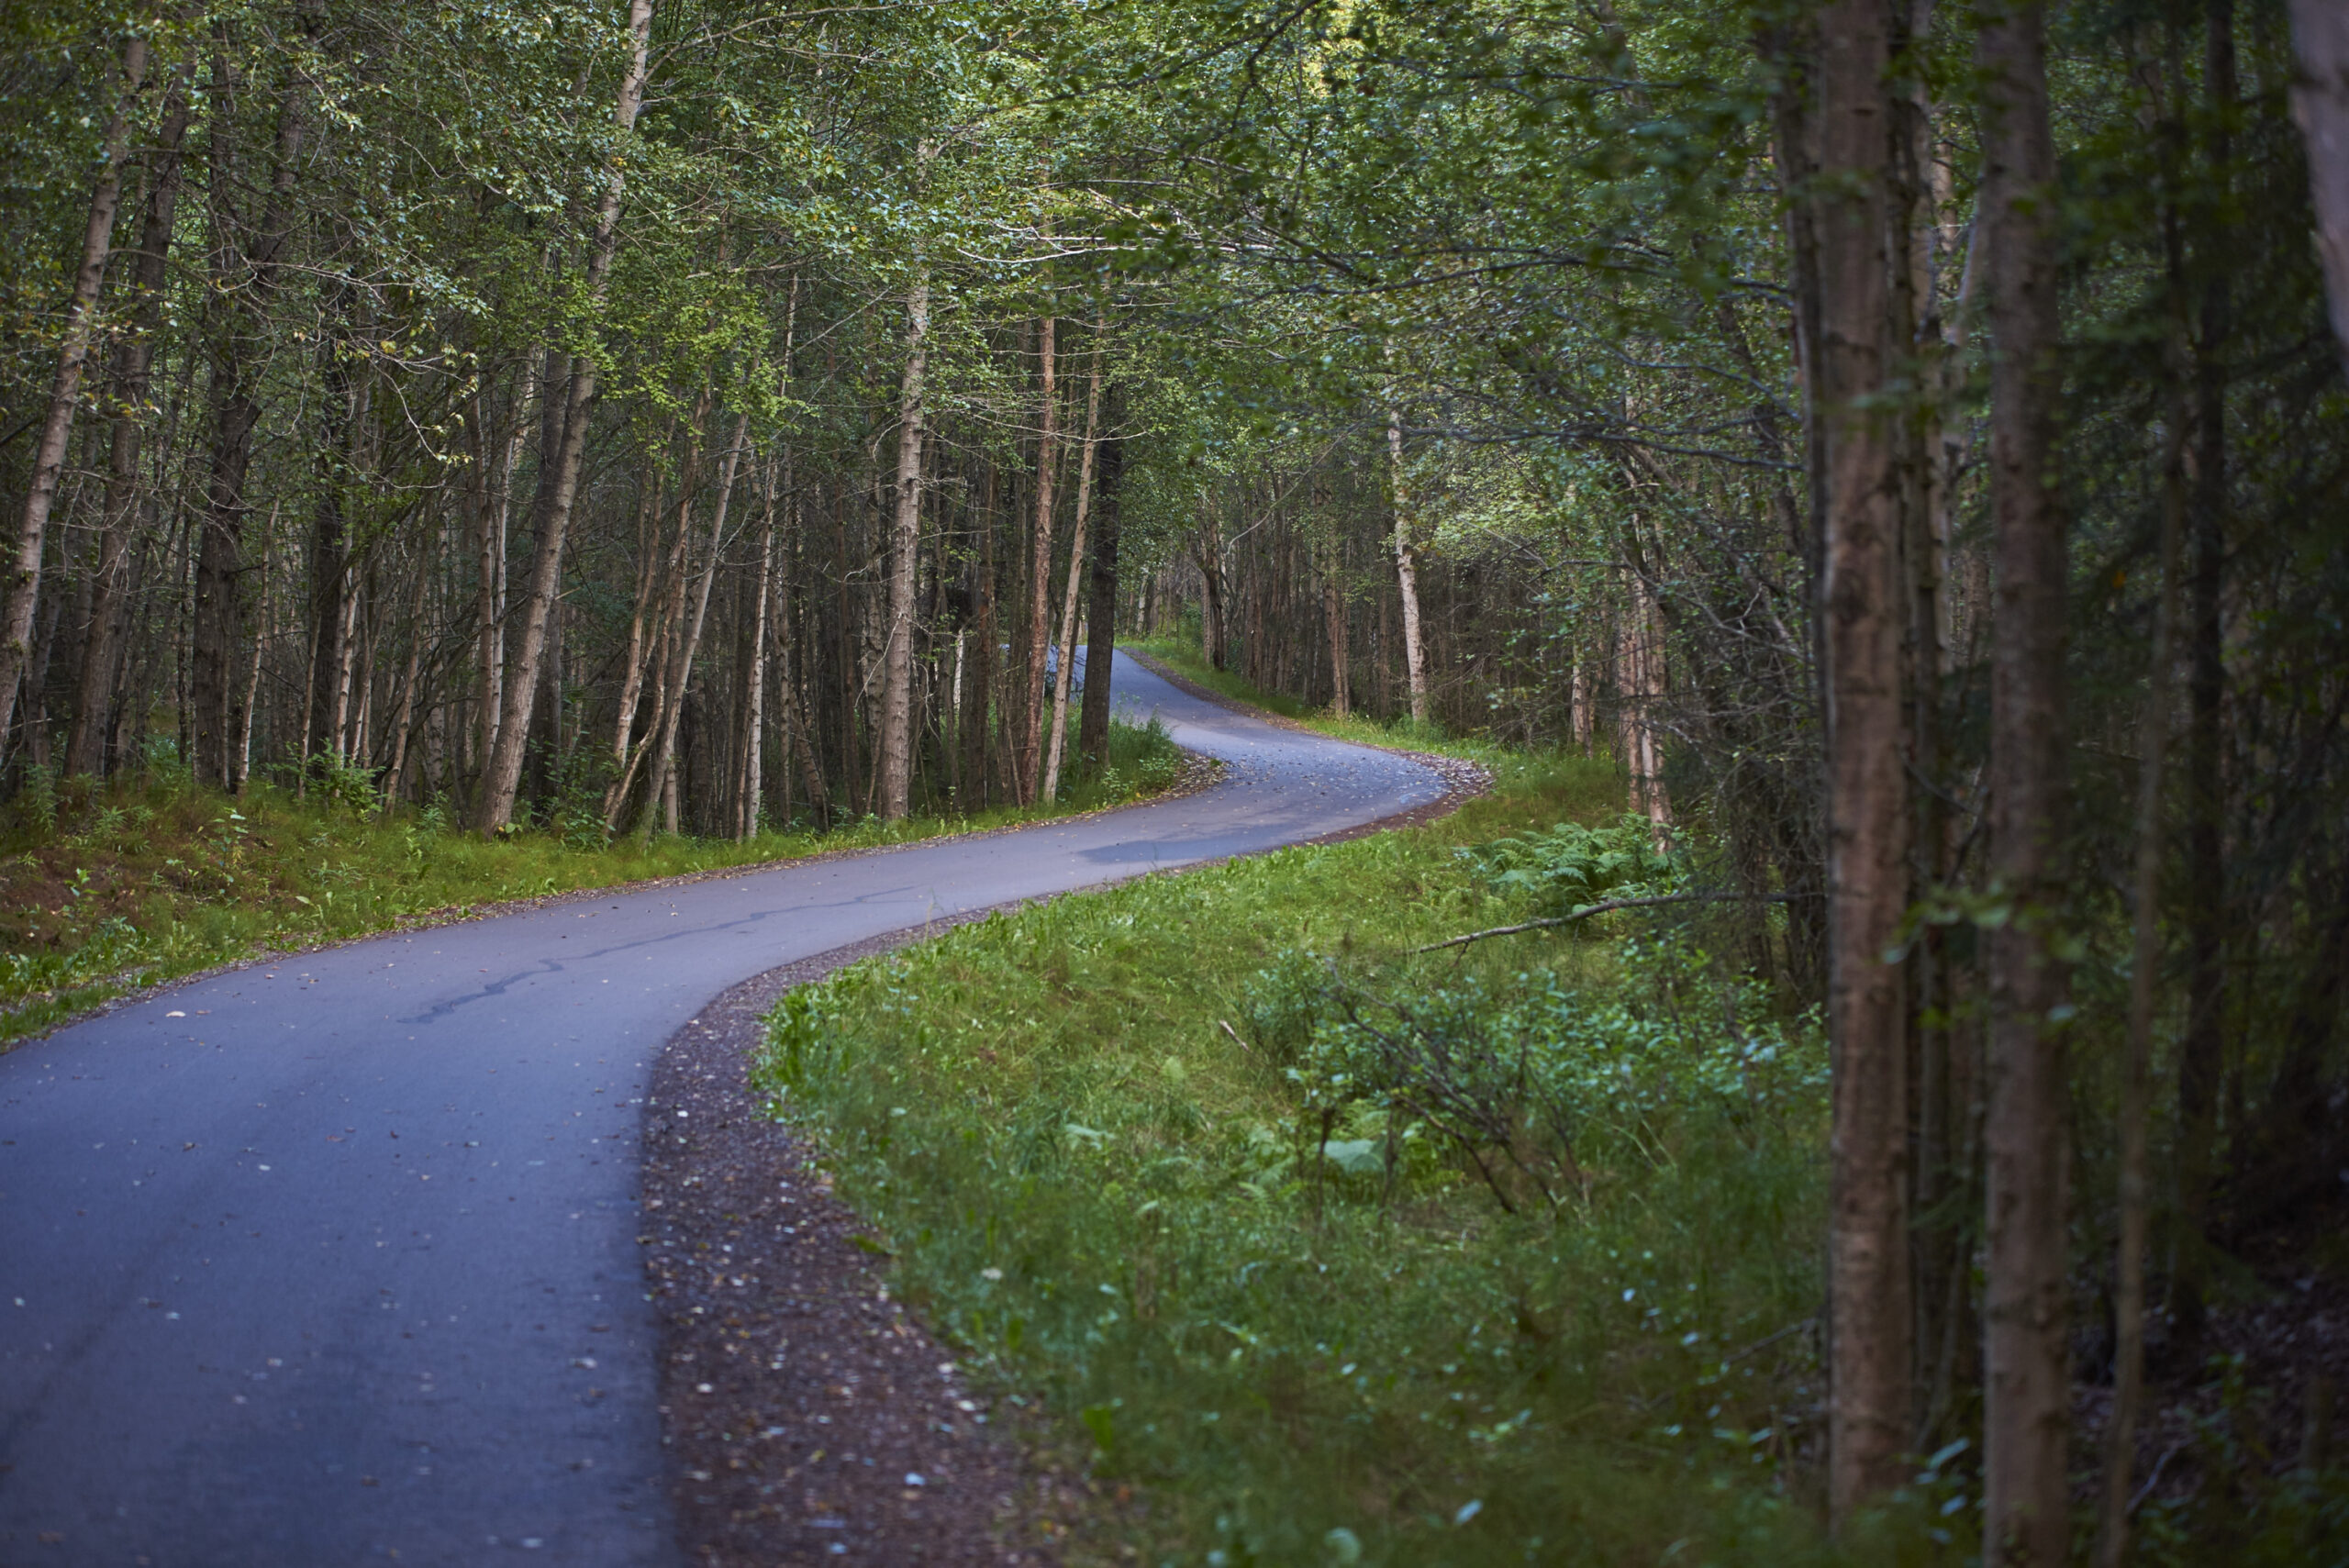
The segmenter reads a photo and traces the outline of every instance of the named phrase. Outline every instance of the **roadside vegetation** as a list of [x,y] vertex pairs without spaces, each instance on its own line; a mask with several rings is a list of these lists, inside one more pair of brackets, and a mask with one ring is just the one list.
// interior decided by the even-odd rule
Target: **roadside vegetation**
[[[1823,1555],[1809,1489],[1820,1438],[1819,1337],[1827,1057],[1816,1018],[1711,956],[1702,929],[1626,916],[1428,953],[1420,946],[1630,886],[1623,872],[1670,880],[1607,761],[1497,754],[1495,791],[1435,825],[1140,882],[968,927],[793,994],[775,1014],[759,1079],[778,1114],[818,1134],[841,1184],[896,1254],[902,1288],[1015,1397],[1036,1398],[1105,1482],[1141,1488],[1144,1509],[1093,1543],[1108,1560],[1130,1544],[1149,1562],[1247,1563],[1804,1560]],[[1563,902],[1529,867],[1578,878]]]
[[168,750],[104,785],[37,773],[0,816],[0,1050],[125,992],[269,951],[300,950],[411,924],[462,918],[507,901],[864,848],[1109,806],[1164,790],[1179,775],[1183,758],[1160,725],[1112,723],[1106,764],[1067,780],[1055,805],[961,816],[924,815],[888,824],[870,817],[827,828],[804,818],[741,839],[606,832],[596,799],[559,797],[542,819],[488,840],[462,829],[441,804],[419,809],[386,806],[362,769],[317,767],[304,790],[254,780],[237,797],[199,786]]
[[[1319,709],[1263,692],[1172,638],[1138,646],[1188,680],[1322,732],[1475,758],[1493,773],[1491,792],[1435,824],[1141,881],[960,929],[795,992],[774,1011],[753,1081],[774,1115],[810,1135],[896,1265],[896,1289],[1122,1506],[1100,1507],[1070,1562],[1243,1564],[1667,1562],[1954,1564],[1980,1561],[1981,1485],[1969,1441],[1909,1455],[1907,1483],[1835,1537],[1821,1529],[1827,1474],[1825,1289],[1829,1056],[1823,1023],[1743,911],[1681,898],[1721,879],[1699,827],[1660,843],[1609,758],[1520,751]],[[2299,1564],[2339,1536],[2349,1504],[2336,1479],[2278,1449],[2268,1360],[2234,1352],[2176,1385],[2163,1432],[2177,1483],[2138,1499],[2139,1562]],[[2272,1294],[2246,1273],[2212,1342],[2258,1344]],[[2092,1539],[2089,1451],[2074,1457],[2076,1540]]]

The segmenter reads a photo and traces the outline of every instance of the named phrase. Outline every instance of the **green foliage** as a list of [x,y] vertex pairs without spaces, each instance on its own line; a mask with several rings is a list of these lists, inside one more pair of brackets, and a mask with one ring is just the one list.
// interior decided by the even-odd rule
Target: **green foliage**
[[[1139,882],[966,928],[796,993],[778,1009],[756,1078],[780,1113],[819,1137],[845,1195],[885,1231],[905,1290],[982,1366],[1048,1407],[1101,1476],[1143,1483],[1148,1515],[1097,1546],[1178,1562],[1494,1564],[1531,1561],[1831,1561],[1800,1491],[1819,1442],[1815,1312],[1822,1208],[1823,1054],[1814,1023],[1775,1014],[1765,995],[1682,943],[1564,941],[1415,960],[1402,951],[1509,907],[1459,847],[1614,805],[1608,764],[1520,758],[1497,794],[1431,828]],[[1906,1515],[1885,1527],[1900,1560],[1925,1562],[1936,1549]],[[1500,1144],[1510,1141],[1564,1200],[1542,1203]],[[1486,1127],[1445,1095],[1491,1107]]]
[[327,806],[358,816],[371,816],[382,810],[384,801],[377,787],[374,769],[334,752],[321,751],[307,759],[303,765],[306,785]]
[[1516,835],[1465,851],[1497,891],[1529,895],[1544,914],[1564,915],[1604,901],[1664,895],[1675,891],[1687,877],[1685,859],[1655,848],[1653,824],[1637,814],[1627,814],[1616,823],[1597,828],[1564,821],[1544,832]]
[[1796,1142],[1825,1116],[1826,1057],[1817,1019],[1788,1025],[1766,989],[1746,979],[1723,976],[1702,951],[1668,938],[1621,944],[1619,984],[1593,996],[1545,969],[1511,975],[1503,989],[1478,978],[1385,995],[1307,953],[1260,973],[1249,988],[1249,1013],[1269,1051],[1305,1036],[1286,1075],[1325,1129],[1365,1106],[1375,1112],[1389,1154],[1421,1129],[1450,1148],[1507,1212],[1593,1203],[1598,1172],[1642,1185],[1668,1160],[1693,1119],[1712,1136]]

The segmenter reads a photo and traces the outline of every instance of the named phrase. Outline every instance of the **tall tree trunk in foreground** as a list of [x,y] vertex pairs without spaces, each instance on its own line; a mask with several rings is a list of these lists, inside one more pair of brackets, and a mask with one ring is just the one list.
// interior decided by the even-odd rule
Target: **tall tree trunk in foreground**
[[1992,360],[1991,463],[1996,608],[1991,655],[1991,754],[1988,772],[1989,872],[2009,916],[1987,934],[1990,1001],[1987,1226],[1985,1559],[1989,1564],[2057,1568],[2068,1552],[2067,1439],[2069,1416],[2065,1284],[2069,1163],[2065,1113],[2068,975],[2056,941],[2066,803],[2065,523],[2052,485],[2059,322],[2052,227],[2054,165],[2048,117],[2043,13],[2035,0],[2004,0],[1985,12],[1976,50],[1983,85],[1985,175],[1977,221],[1986,224]]
[[2184,284],[2175,206],[2165,214],[2175,300],[2172,398],[2166,423],[2158,596],[2148,680],[2140,726],[2130,996],[2119,1108],[2118,1238],[2114,1299],[2114,1396],[2105,1435],[2105,1480],[2096,1554],[2099,1568],[2121,1568],[2128,1556],[2136,1429],[2143,1385],[2146,1251],[2149,1217],[2148,1119],[2154,1026],[2161,958],[2159,895],[2165,840],[2163,824],[2177,567],[2188,502],[2185,461],[2188,423]]
[[1421,631],[1416,548],[1412,540],[1410,497],[1404,462],[1403,437],[1399,411],[1389,410],[1386,430],[1392,493],[1394,553],[1401,606],[1401,629],[1411,714],[1416,725],[1429,722],[1430,700]]
[[189,121],[191,55],[173,74],[149,174],[140,242],[132,277],[134,298],[131,328],[117,346],[112,371],[113,417],[108,474],[95,567],[91,617],[64,761],[67,774],[96,774],[106,766],[106,722],[111,707],[138,491],[138,474],[156,335],[161,327],[167,258],[183,177],[183,142]]
[[1016,711],[1020,715],[1014,780],[1019,805],[1034,804],[1041,778],[1046,655],[1051,630],[1049,613],[1057,428],[1057,402],[1055,391],[1055,318],[1046,316],[1040,323],[1039,342],[1041,419],[1039,442],[1034,523],[1031,534],[1025,656],[1022,662],[1023,692]]
[[1068,705],[1074,672],[1075,635],[1097,449],[1101,388],[1100,353],[1097,341],[1093,353],[1067,577],[1057,644],[1051,730],[1040,798],[1049,803],[1056,798],[1066,737]]
[[2316,239],[2324,272],[2332,321],[2345,372],[2349,370],[2349,8],[2336,0],[2289,0],[2291,28],[2300,72],[2291,90],[2292,108],[2304,138],[2316,223]]
[[900,387],[897,462],[889,552],[886,639],[883,655],[880,751],[879,816],[885,821],[898,821],[909,815],[914,742],[913,705],[913,656],[922,497],[924,393],[929,314],[929,278],[921,271],[908,290],[906,359]]
[[[493,835],[510,821],[522,768],[551,607],[557,595],[564,539],[574,502],[598,378],[593,354],[581,354],[573,361],[569,384],[562,395],[562,432],[551,479],[541,484],[535,517],[537,542],[517,639],[517,652],[506,694],[495,749],[486,770],[477,821],[484,836]],[[590,311],[600,306],[618,241],[617,227],[626,187],[625,162],[617,152],[609,169],[587,261],[584,294]],[[629,0],[630,52],[615,105],[614,128],[623,144],[631,132],[640,106],[647,66],[653,0]],[[550,380],[543,394],[551,406],[556,399],[556,384]]]
[[0,601],[0,747],[4,747],[29,654],[46,528],[59,485],[83,374],[95,332],[94,314],[103,281],[120,189],[130,110],[144,76],[149,49],[145,38],[134,35],[125,45],[115,106],[105,139],[105,159],[89,206],[82,257],[76,272],[47,413],[41,428],[4,601]]
[[1839,0],[1820,17],[1820,173],[1815,201],[1822,310],[1817,411],[1824,432],[1826,495],[1820,604],[1825,622],[1828,773],[1829,1026],[1833,1056],[1830,1258],[1830,1506],[1838,1527],[1906,1479],[1902,1456],[1909,1442],[1912,1316],[1905,1206],[1907,1021],[1903,968],[1887,961],[1909,900],[1902,660],[1901,489],[1895,417],[1882,401],[1902,343],[1895,343],[1889,189],[1893,108],[1887,84],[1891,42],[1886,0]]
[[1114,433],[1121,426],[1122,399],[1113,388],[1105,423],[1113,433],[1102,440],[1097,459],[1087,649],[1078,737],[1078,755],[1097,765],[1106,762],[1110,722],[1119,580],[1119,494],[1123,465],[1123,443]]

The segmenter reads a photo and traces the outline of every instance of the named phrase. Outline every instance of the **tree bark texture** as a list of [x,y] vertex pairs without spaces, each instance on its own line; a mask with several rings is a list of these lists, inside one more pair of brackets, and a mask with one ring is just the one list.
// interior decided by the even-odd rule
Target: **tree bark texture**
[[1989,996],[1985,1559],[1991,1564],[2054,1568],[2067,1558],[2069,1527],[2066,1472],[2069,1412],[2065,1282],[2069,1173],[2064,1051],[2069,978],[2056,941],[2066,814],[2065,523],[2053,484],[2059,328],[2052,196],[2054,165],[2046,97],[2044,15],[2035,0],[2006,0],[1985,12],[1976,50],[1983,87],[1985,173],[1978,222],[1986,224],[1992,350],[1990,463],[1995,584],[1988,797],[1989,873],[2009,913],[1987,936]]
[[1097,450],[1101,391],[1100,356],[1097,339],[1090,375],[1067,575],[1057,641],[1050,736],[1040,798],[1048,803],[1057,798],[1067,731],[1068,705],[1074,673],[1075,637]]
[[893,516],[888,553],[887,639],[884,652],[880,752],[879,815],[885,821],[900,821],[909,814],[914,742],[913,703],[913,651],[923,488],[923,385],[928,349],[929,279],[919,272],[908,291],[906,357],[899,395],[899,423]]
[[1055,318],[1047,316],[1040,321],[1039,340],[1041,423],[1038,450],[1034,514],[1025,606],[1027,618],[1018,740],[1015,784],[1019,805],[1035,804],[1041,773],[1047,648],[1051,633],[1049,593],[1052,573],[1054,487],[1056,468],[1058,408],[1055,389]]
[[763,806],[763,780],[764,695],[768,675],[768,649],[774,580],[777,476],[771,463],[763,488],[763,511],[757,573],[744,684],[741,732],[743,747],[734,826],[737,840],[746,841],[758,834]]
[[1411,716],[1415,724],[1425,725],[1430,718],[1430,696],[1421,628],[1416,547],[1413,539],[1410,493],[1404,454],[1404,439],[1399,411],[1390,410],[1386,428],[1393,513],[1393,549],[1401,607],[1401,631]]
[[[564,539],[574,504],[597,382],[597,367],[592,354],[581,354],[573,361],[551,473],[542,479],[534,521],[537,537],[530,578],[522,604],[513,670],[506,691],[496,745],[484,777],[477,822],[485,837],[509,824],[520,777],[551,606],[558,595]],[[618,241],[618,224],[626,189],[625,165],[617,153],[610,166],[586,265],[584,292],[591,310],[601,305]],[[613,113],[618,142],[625,145],[636,123],[646,75],[654,0],[630,0],[629,26],[631,44]],[[550,379],[544,395],[555,402],[555,383]]]
[[1124,462],[1124,445],[1116,433],[1121,424],[1122,404],[1113,388],[1106,421],[1110,432],[1101,442],[1097,462],[1086,662],[1078,734],[1078,752],[1089,764],[1097,767],[1107,762],[1111,706],[1118,606],[1120,522],[1119,491]]
[[64,759],[67,774],[96,774],[106,768],[106,721],[116,684],[133,521],[139,506],[139,470],[156,339],[162,321],[166,265],[183,178],[183,145],[190,117],[189,61],[174,72],[147,173],[148,188],[139,250],[133,271],[131,327],[117,346],[112,369],[113,419],[110,436],[108,474],[94,580],[89,637],[85,639],[76,703]]
[[[232,199],[234,81],[228,61],[232,46],[222,25],[211,105],[215,298],[212,302],[210,389],[213,446],[195,566],[194,624],[188,673],[194,773],[198,781],[234,788],[230,757],[234,646],[244,624],[240,603],[247,502],[244,484],[260,410],[260,384],[267,353],[266,310],[277,289],[282,254],[294,227],[298,162],[307,132],[307,83],[289,65],[279,111],[270,187],[249,247],[241,241]],[[305,7],[305,22],[315,28],[316,11]]]
[[[748,429],[748,415],[740,415],[724,457],[702,571],[693,594],[690,614],[677,617],[681,623],[672,634],[672,660],[663,686],[656,758],[650,778],[658,792],[664,831],[679,832],[676,771],[679,730],[707,621],[707,607],[724,544],[726,523]],[[644,820],[647,837],[653,820],[649,802]],[[690,517],[681,507],[681,538]]]
[[95,331],[95,313],[103,281],[121,187],[121,170],[128,141],[130,112],[144,78],[148,53],[147,39],[135,34],[125,43],[115,106],[105,138],[105,161],[94,187],[45,419],[41,426],[4,599],[0,599],[0,747],[4,747],[28,660],[47,526],[60,483],[83,376]]
[[1828,773],[1829,1024],[1832,1060],[1830,1273],[1830,1507],[1838,1526],[1906,1479],[1912,1367],[1910,1281],[1906,1223],[1907,1023],[1902,966],[1888,962],[1909,899],[1902,657],[1901,495],[1896,417],[1883,396],[1904,343],[1896,342],[1888,188],[1894,118],[1888,87],[1892,22],[1883,0],[1837,0],[1820,17],[1820,165],[1814,207],[1821,293],[1818,406],[1825,450],[1825,526],[1820,599],[1825,621]]

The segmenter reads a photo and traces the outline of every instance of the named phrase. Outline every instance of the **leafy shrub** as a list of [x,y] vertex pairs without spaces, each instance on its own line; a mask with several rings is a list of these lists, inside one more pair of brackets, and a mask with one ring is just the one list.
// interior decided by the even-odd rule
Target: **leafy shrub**
[[45,842],[55,835],[59,819],[58,773],[53,765],[40,764],[27,767],[14,806],[20,831],[35,842]]
[[562,759],[555,776],[553,796],[547,808],[548,822],[568,848],[584,852],[606,849],[611,838],[604,815],[603,796],[612,771],[609,754],[592,747],[580,746]]
[[1827,1073],[1822,1034],[1811,1018],[1790,1023],[1774,1015],[1767,989],[1751,979],[1720,975],[1699,949],[1664,938],[1622,944],[1623,984],[1598,996],[1571,987],[1546,969],[1520,976],[1507,994],[1476,976],[1415,994],[1399,989],[1382,995],[1309,953],[1286,954],[1251,984],[1247,1012],[1263,1049],[1281,1055],[1323,1142],[1349,1106],[1375,1106],[1390,1139],[1419,1127],[1451,1149],[1505,1209],[1515,1214],[1537,1198],[1551,1208],[1589,1196],[1598,1171],[1653,1167],[1692,1110],[1715,1128],[1742,1128],[1748,1140],[1821,1112]]
[[384,801],[376,786],[374,770],[363,763],[326,751],[308,758],[306,764],[310,787],[326,804],[347,810],[356,816],[373,816],[381,810]]
[[1546,831],[1516,835],[1460,851],[1475,863],[1495,893],[1531,895],[1544,914],[1564,915],[1602,901],[1668,895],[1687,879],[1683,858],[1655,849],[1653,824],[1636,814],[1626,814],[1616,824],[1593,828],[1564,821]]

